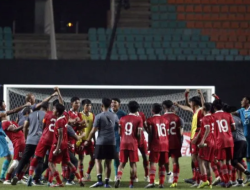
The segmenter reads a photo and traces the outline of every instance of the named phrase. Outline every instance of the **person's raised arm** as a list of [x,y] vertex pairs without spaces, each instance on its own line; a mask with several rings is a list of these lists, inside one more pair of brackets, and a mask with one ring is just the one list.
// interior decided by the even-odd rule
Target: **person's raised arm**
[[203,94],[201,90],[197,90],[198,93],[200,97],[201,101],[202,108],[203,106],[204,108],[205,100]]
[[188,89],[186,89],[184,93],[185,98],[185,102],[186,106],[190,107],[189,100],[189,94],[190,90]]
[[7,130],[12,132],[16,133],[23,129],[24,126],[20,126],[16,128],[13,124],[9,126]]
[[30,102],[28,102],[22,106],[15,108],[4,113],[2,113],[1,112],[0,117],[2,117],[6,115],[10,115],[16,113],[20,111],[26,107],[27,107],[31,105]]
[[179,104],[176,102],[173,103],[173,104],[178,107],[186,111],[192,112],[193,114],[193,110],[189,107],[184,105]]
[[57,87],[54,88],[54,89],[58,94],[58,99],[60,104],[64,105],[64,102],[59,88]]
[[43,100],[43,101],[36,104],[35,108],[38,108],[43,104],[41,103],[48,102],[54,97],[58,95],[58,94],[59,93],[55,92],[48,97]]

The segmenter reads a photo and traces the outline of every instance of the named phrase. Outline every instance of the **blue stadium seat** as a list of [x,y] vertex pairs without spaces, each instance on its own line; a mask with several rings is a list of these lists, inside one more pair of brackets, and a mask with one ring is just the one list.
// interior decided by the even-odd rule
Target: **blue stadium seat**
[[129,55],[129,60],[137,60],[137,58],[138,60],[137,55]]
[[96,34],[97,32],[95,28],[91,28],[88,30],[88,34]]
[[188,61],[195,61],[196,59],[197,58],[193,55],[188,55],[187,58]]
[[202,61],[206,60],[205,57],[206,56],[200,55],[199,55],[196,57],[198,61]]
[[128,55],[121,55],[120,58],[120,60],[128,60]]
[[164,55],[158,55],[158,60],[164,61],[162,60],[167,60],[167,57]]
[[215,58],[216,61],[224,61],[224,56],[220,55],[217,55]]
[[[99,55],[95,54],[91,54],[91,59],[94,60],[99,60]],[[1,57],[1,52],[0,54],[0,59]]]
[[244,59],[245,58],[241,55],[237,55],[236,57],[235,55],[235,61],[243,61]]
[[186,60],[186,56],[182,55],[178,55],[177,58],[177,60],[182,60],[182,61]]
[[159,55],[163,55],[164,53],[163,49],[161,49],[157,48],[155,51],[156,54]]
[[225,58],[226,61],[234,61],[234,56],[230,55],[226,55]]
[[144,55],[145,54],[145,50],[142,48],[138,48],[137,50],[137,54],[140,55]]
[[111,55],[111,60],[119,60],[119,59],[118,55]]
[[209,61],[214,61],[215,59],[216,58],[212,55],[208,55],[207,57],[206,55],[206,60]]
[[156,48],[161,48],[161,42],[153,42],[153,47]]
[[157,56],[155,55],[151,55],[153,54],[149,55],[148,56],[148,60],[157,60]]
[[250,61],[250,56],[244,56],[244,60],[246,61]]
[[98,28],[97,31],[98,34],[105,34],[105,29],[103,28]]
[[139,55],[139,60],[147,60],[147,56],[145,55]]
[[136,54],[136,49],[132,48],[130,48],[127,50],[129,55]]
[[172,55],[170,55],[166,58],[169,60],[174,61],[176,60],[176,56]]

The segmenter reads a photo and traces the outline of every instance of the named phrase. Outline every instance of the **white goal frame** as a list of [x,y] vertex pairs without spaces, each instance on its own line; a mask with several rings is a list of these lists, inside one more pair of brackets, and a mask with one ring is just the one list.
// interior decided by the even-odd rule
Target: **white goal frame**
[[[49,88],[53,89],[56,86],[60,88],[61,89],[115,89],[141,90],[181,90],[188,89],[192,90],[201,89],[207,89],[211,90],[211,95],[215,93],[215,86],[151,86],[131,85],[34,85],[26,84],[28,85],[14,84],[6,84],[3,86],[4,94],[4,100],[5,102],[9,102],[8,92],[8,88],[30,88],[45,89]],[[211,98],[210,100],[211,102],[215,99],[211,96],[207,98]],[[9,105],[7,103],[7,109],[9,109]]]

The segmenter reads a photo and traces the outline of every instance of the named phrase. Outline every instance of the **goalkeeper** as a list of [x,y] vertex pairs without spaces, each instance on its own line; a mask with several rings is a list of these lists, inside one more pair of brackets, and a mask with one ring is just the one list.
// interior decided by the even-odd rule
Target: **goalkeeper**
[[[88,145],[89,146],[84,146],[84,143],[87,139],[91,130],[92,130],[94,119],[95,117],[93,113],[91,113],[92,104],[90,100],[89,99],[85,99],[83,100],[82,101],[83,111],[81,112],[82,120],[86,121],[85,122],[86,126],[80,133],[86,132],[85,133],[85,137],[76,142],[76,152],[79,156],[79,172],[82,179],[83,177],[83,181],[91,181],[91,176],[90,174],[94,166],[95,160],[93,156],[94,155],[94,151],[95,137],[93,137],[94,143],[93,142]],[[84,168],[83,164],[84,154],[89,155],[90,155],[91,160],[90,158],[88,169],[85,175],[84,174]]]

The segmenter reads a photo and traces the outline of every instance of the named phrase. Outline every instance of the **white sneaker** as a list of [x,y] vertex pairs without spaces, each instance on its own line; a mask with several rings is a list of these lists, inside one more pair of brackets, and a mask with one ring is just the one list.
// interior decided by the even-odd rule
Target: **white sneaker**
[[91,175],[86,173],[82,179],[83,182],[90,182],[91,180]]
[[75,184],[71,183],[74,181],[67,181],[65,185],[68,186],[73,186]]
[[166,174],[166,183],[168,183],[172,184],[173,182],[173,173],[171,172],[167,173]]
[[214,186],[218,185],[221,181],[220,177],[217,177],[212,183],[213,187]]
[[2,183],[5,185],[11,185],[11,181],[10,180],[6,180]]
[[150,182],[149,176],[145,176],[144,178],[145,182]]
[[189,187],[198,187],[200,185],[196,182],[194,182],[196,183]]
[[115,183],[117,180],[117,176],[115,176],[114,179]]
[[245,186],[244,183],[240,184],[237,182],[238,183],[232,186],[235,187],[244,187]]
[[140,179],[136,178],[132,181],[135,182],[139,182],[139,180]]
[[18,184],[22,184],[27,185],[27,181],[23,179],[20,180],[16,183]]
[[239,183],[237,181],[233,181],[231,182],[232,186],[237,185]]

